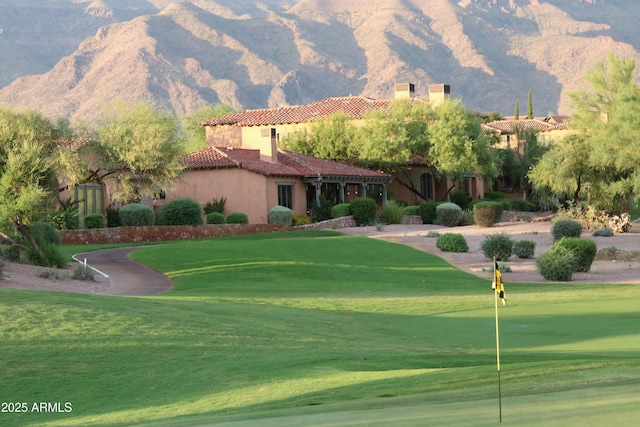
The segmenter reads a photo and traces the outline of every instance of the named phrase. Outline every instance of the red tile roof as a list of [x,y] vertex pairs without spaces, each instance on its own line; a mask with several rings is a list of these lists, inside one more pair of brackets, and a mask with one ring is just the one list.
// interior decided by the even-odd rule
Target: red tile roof
[[[360,96],[348,96],[329,98],[304,105],[248,110],[230,114],[201,123],[202,126],[217,126],[222,125],[245,126],[260,126],[297,123],[302,123],[319,118],[327,117],[340,112],[346,113],[354,119],[361,119],[370,111],[387,108],[393,100],[375,100]],[[412,102],[422,102],[417,99],[413,99]]]
[[356,167],[332,161],[283,150],[278,150],[278,164],[260,160],[260,150],[216,147],[210,147],[188,155],[187,160],[188,168],[192,170],[205,169],[240,168],[266,176],[274,176],[308,178],[320,176],[327,177],[337,177],[360,178],[391,181],[390,175],[363,168]]
[[524,130],[531,130],[537,132],[544,132],[554,130],[563,130],[567,129],[566,123],[566,119],[561,116],[553,116],[542,119],[523,119],[515,120],[511,119],[495,121],[483,124],[482,127],[483,129],[497,132],[501,134],[515,134],[517,129]]

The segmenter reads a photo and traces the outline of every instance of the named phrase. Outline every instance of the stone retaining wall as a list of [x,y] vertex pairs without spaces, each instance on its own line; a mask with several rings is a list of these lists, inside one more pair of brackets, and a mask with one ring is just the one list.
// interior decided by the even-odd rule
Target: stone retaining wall
[[199,226],[150,226],[118,227],[97,229],[65,230],[60,231],[61,244],[98,244],[121,243],[136,243],[191,239],[200,239],[227,236],[262,233],[285,231],[293,230],[293,228],[274,224],[231,224],[215,225],[211,224]]

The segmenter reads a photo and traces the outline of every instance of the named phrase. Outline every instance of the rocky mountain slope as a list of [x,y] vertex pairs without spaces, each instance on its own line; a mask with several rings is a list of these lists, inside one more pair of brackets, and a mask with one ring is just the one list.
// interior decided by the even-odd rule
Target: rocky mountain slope
[[533,89],[535,115],[571,112],[566,93],[583,85],[585,73],[610,52],[626,57],[640,57],[640,30],[635,21],[640,14],[640,2],[629,0],[333,0],[263,0],[260,4],[230,0],[198,0],[178,2],[163,0],[21,0],[0,0],[0,103],[12,106],[26,105],[52,117],[61,116],[91,120],[105,101],[114,98],[151,100],[160,107],[182,114],[210,103],[226,102],[240,109],[303,103],[332,96],[359,94],[375,98],[391,98],[396,82],[415,82],[418,96],[426,96],[428,83],[451,84],[452,97],[459,98],[471,109],[513,114],[516,99],[520,99],[521,113],[526,111],[527,91]]

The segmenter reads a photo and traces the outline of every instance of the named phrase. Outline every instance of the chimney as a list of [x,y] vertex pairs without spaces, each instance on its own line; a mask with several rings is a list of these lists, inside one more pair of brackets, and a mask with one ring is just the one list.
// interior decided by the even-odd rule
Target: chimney
[[444,103],[445,101],[450,99],[450,86],[443,84],[433,84],[429,86],[429,100],[433,107],[436,107]]
[[400,83],[395,85],[395,99],[410,99],[415,97],[415,85],[411,83]]
[[260,160],[265,161],[271,163],[277,163],[277,153],[276,132],[276,128],[262,128],[261,130],[260,155]]

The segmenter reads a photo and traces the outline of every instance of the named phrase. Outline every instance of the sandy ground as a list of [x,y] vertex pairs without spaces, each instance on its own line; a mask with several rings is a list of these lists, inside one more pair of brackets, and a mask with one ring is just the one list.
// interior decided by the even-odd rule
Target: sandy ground
[[[511,268],[512,272],[503,272],[504,282],[523,283],[541,283],[546,281],[537,271],[535,264],[538,255],[548,250],[553,242],[550,232],[551,224],[547,222],[534,223],[528,222],[508,222],[489,228],[481,228],[474,225],[453,228],[431,225],[387,225],[380,232],[374,227],[360,227],[340,229],[344,233],[352,235],[366,235],[370,237],[408,245],[439,256],[462,270],[490,280],[492,276],[490,270],[492,261],[485,257],[481,249],[481,244],[486,235],[505,232],[514,240],[531,240],[536,242],[535,256],[531,259],[522,259],[512,256],[508,261],[502,262]],[[96,273],[96,282],[86,282],[69,279],[74,266],[59,270],[5,262],[3,278],[0,282],[0,287],[30,290],[41,290],[98,294],[112,294],[110,280]],[[570,283],[601,283],[640,284],[640,261],[623,261],[595,260],[588,273],[575,273]],[[590,233],[584,232],[582,237],[593,239],[599,250],[614,247],[620,253],[629,253],[640,250],[640,234],[636,233],[617,234],[611,237],[593,237]],[[425,237],[431,231],[443,233],[458,233],[464,236],[469,246],[469,251],[465,253],[443,252],[436,248],[436,237]],[[55,272],[57,279],[42,277],[44,271]]]

